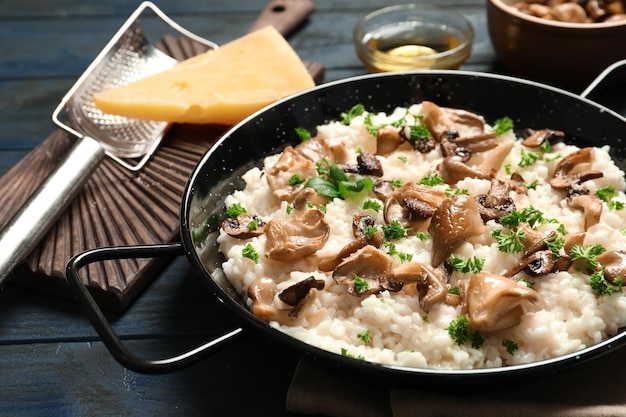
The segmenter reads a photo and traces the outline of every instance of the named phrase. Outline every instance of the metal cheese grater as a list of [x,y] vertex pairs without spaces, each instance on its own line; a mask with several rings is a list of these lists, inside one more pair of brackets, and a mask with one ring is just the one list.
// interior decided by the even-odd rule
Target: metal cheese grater
[[59,165],[0,233],[0,287],[14,268],[25,259],[76,195],[106,155],[130,170],[139,170],[147,162],[167,131],[169,123],[130,119],[103,113],[96,108],[93,101],[94,94],[108,88],[125,84],[172,67],[177,61],[161,51],[148,38],[146,28],[139,23],[141,18],[154,29],[157,25],[166,30],[173,29],[181,35],[215,50],[217,45],[191,33],[174,22],[151,2],[143,2],[120,28],[64,97],[51,116],[53,122],[79,139]]

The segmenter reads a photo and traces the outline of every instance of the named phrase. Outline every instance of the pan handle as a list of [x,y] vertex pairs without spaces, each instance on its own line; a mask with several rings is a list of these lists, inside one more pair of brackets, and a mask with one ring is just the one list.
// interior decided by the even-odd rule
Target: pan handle
[[623,67],[626,67],[626,59],[615,62],[611,65],[602,71],[580,95],[582,98],[586,98],[610,75],[617,70]]
[[154,374],[176,371],[184,368],[196,362],[212,353],[226,341],[231,339],[243,332],[243,328],[237,328],[227,333],[190,350],[169,358],[155,360],[143,359],[130,352],[121,341],[89,292],[80,279],[79,273],[80,269],[92,263],[108,260],[119,259],[180,256],[185,253],[182,243],[144,245],[100,248],[85,251],[75,256],[68,261],[66,268],[66,279],[74,292],[92,324],[115,359],[126,368],[139,373]]

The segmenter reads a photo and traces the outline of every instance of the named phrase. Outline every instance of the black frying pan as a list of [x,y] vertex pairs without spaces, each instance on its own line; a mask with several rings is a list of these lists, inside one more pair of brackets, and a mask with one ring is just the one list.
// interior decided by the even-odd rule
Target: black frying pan
[[[230,129],[202,158],[190,179],[183,198],[180,217],[182,243],[152,246],[98,249],[84,252],[70,260],[67,267],[67,277],[94,326],[115,358],[124,366],[138,372],[152,373],[173,371],[195,362],[225,341],[245,332],[244,327],[235,329],[218,339],[178,356],[158,361],[149,361],[136,357],[122,345],[78,277],[79,269],[91,262],[114,258],[186,255],[202,279],[219,300],[241,319],[243,326],[253,326],[278,340],[327,363],[360,371],[370,371],[394,378],[408,378],[412,382],[427,381],[431,384],[475,380],[481,382],[490,382],[554,371],[604,354],[626,343],[626,331],[589,348],[557,358],[524,365],[475,370],[442,370],[407,368],[369,363],[325,351],[299,341],[272,328],[252,315],[243,305],[241,299],[229,285],[221,270],[222,257],[215,248],[216,228],[224,214],[223,197],[244,186],[240,176],[264,157],[298,141],[295,128],[303,127],[314,133],[316,126],[339,118],[340,113],[361,102],[367,110],[388,112],[399,106],[405,106],[427,100],[442,106],[465,109],[483,115],[489,124],[504,116],[512,117],[516,127],[550,128],[562,130],[573,137],[574,144],[582,146],[612,145],[612,155],[621,169],[626,169],[626,118],[586,98],[541,84],[503,76],[459,71],[434,71],[427,72],[388,73],[358,77],[322,85],[280,101],[256,113]],[[214,226],[208,233],[209,249],[199,253],[194,242],[193,231],[204,223]]]

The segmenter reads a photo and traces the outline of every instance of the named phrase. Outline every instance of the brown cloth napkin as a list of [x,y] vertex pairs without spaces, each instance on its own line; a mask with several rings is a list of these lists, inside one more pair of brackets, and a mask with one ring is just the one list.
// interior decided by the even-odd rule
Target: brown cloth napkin
[[332,417],[493,417],[611,417],[626,416],[626,349],[616,349],[603,356],[565,369],[559,372],[547,374],[527,380],[501,384],[497,386],[477,386],[474,382],[470,388],[458,385],[430,389],[426,386],[390,388],[383,383],[378,383],[376,375],[351,378],[346,369],[341,373],[319,365],[308,359],[300,360],[287,395],[286,405],[289,412],[322,415]]

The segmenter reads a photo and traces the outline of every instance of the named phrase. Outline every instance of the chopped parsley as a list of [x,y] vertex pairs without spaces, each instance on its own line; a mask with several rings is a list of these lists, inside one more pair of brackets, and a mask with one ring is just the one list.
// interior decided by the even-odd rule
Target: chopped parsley
[[354,273],[353,272],[354,284],[354,288],[357,293],[358,294],[362,294],[366,292],[369,288],[369,286],[367,282],[356,274]]
[[399,160],[405,163],[406,163],[408,159],[407,158],[405,155],[398,155],[397,158]]
[[609,296],[616,293],[622,293],[622,277],[617,278],[614,283],[617,288],[611,285],[606,279],[604,275],[604,269],[594,272],[590,277],[590,286],[593,291],[597,294],[601,296]]
[[515,228],[518,224],[524,222],[529,224],[531,228],[535,228],[535,226],[546,223],[552,223],[556,221],[553,219],[543,217],[543,212],[530,205],[519,211],[514,211],[500,218],[499,223],[508,227],[511,229]]
[[367,239],[370,240],[373,236],[378,230],[378,227],[374,226],[366,226],[365,230],[365,234]]
[[289,185],[292,186],[296,186],[301,184],[305,182],[306,180],[299,175],[297,174],[293,174],[289,179]]
[[458,345],[462,345],[466,343],[470,342],[473,348],[479,348],[483,345],[484,340],[478,331],[473,332],[475,333],[470,334],[467,327],[468,323],[468,319],[465,315],[461,315],[456,319],[451,321],[447,329],[448,332],[451,337]]
[[519,167],[528,167],[534,165],[541,155],[541,153],[537,152],[528,151],[522,148],[521,153],[521,158],[519,163]]
[[311,135],[309,131],[304,128],[299,127],[295,129],[296,134],[297,134],[301,141],[305,141],[311,138]]
[[513,355],[519,348],[518,344],[512,340],[505,340],[504,342],[503,340],[502,346],[504,346],[509,354]]
[[256,216],[247,224],[247,228],[250,230],[256,230],[258,226],[258,217],[257,219]]
[[242,256],[249,259],[253,260],[256,264],[258,262],[259,256],[254,247],[249,243],[242,249]]
[[548,249],[552,251],[554,254],[559,255],[560,251],[564,246],[565,241],[562,237],[558,235],[554,235],[554,236],[547,238],[544,239],[544,243],[547,245]]
[[484,265],[485,259],[481,258],[473,257],[465,260],[452,253],[451,258],[451,263],[454,270],[464,273],[469,273],[476,274],[482,271]]
[[403,185],[403,181],[399,179],[395,180],[393,180],[390,182],[392,186],[397,187],[401,187]]
[[429,237],[428,233],[424,232],[417,232],[415,236],[416,236],[416,238],[422,241],[427,240]]
[[428,172],[417,184],[431,186],[440,185],[444,183],[444,181],[442,177],[441,177],[436,173],[434,173]]
[[402,263],[411,261],[413,257],[413,254],[400,252],[397,249],[395,244],[389,241],[385,241],[384,244],[388,251],[388,255],[393,256],[393,255],[397,255]]
[[457,295],[461,295],[460,288],[458,287],[451,287],[448,289],[448,293],[450,294]]
[[382,225],[382,229],[387,240],[393,240],[400,239],[406,237],[408,233],[408,229],[404,228],[397,220],[395,220],[388,224]]
[[584,260],[586,264],[585,271],[591,273],[599,267],[599,263],[596,257],[601,254],[607,250],[600,244],[590,245],[578,245],[573,245],[570,251],[570,256],[572,261],[580,260]]
[[343,124],[348,125],[349,125],[354,118],[363,115],[364,112],[365,114],[365,108],[363,104],[357,104],[351,108],[348,112],[342,112],[340,115],[341,120]]
[[510,235],[504,234],[500,229],[493,230],[491,234],[496,241],[498,248],[501,252],[508,253],[520,253],[524,248],[524,243],[525,235],[524,230],[519,228],[512,231]]
[[498,136],[499,136],[510,130],[514,129],[514,123],[512,119],[506,116],[496,120],[494,123],[494,130]]
[[357,359],[362,360],[366,359],[361,355],[357,356],[353,356],[355,355],[349,353],[347,349],[342,347],[341,350],[341,354],[342,356]]
[[365,330],[357,334],[357,337],[365,343],[370,343],[371,341],[369,333],[369,330]]
[[247,210],[242,206],[238,203],[234,203],[234,204],[227,208],[226,213],[229,218],[236,219],[238,215],[247,213]]
[[426,126],[422,124],[417,124],[419,125],[414,125],[410,127],[409,138],[413,141],[428,141],[430,138],[430,132]]
[[603,201],[608,203],[611,199],[617,196],[618,194],[614,187],[612,186],[609,186],[598,189],[595,194],[595,195]]
[[613,198],[618,196],[617,192],[613,186],[609,186],[598,189],[594,195],[599,198],[607,204],[610,210],[618,211],[624,209],[624,203],[617,200],[613,200]]
[[379,212],[382,208],[382,207],[381,203],[375,200],[373,200],[369,199],[364,202],[362,208],[365,210],[370,209],[376,211],[374,212]]
[[545,140],[541,143],[540,148],[540,150],[544,153],[552,153],[552,148],[551,144],[549,140]]
[[529,189],[536,190],[536,188],[538,184],[538,180],[536,179],[529,183],[524,186]]

